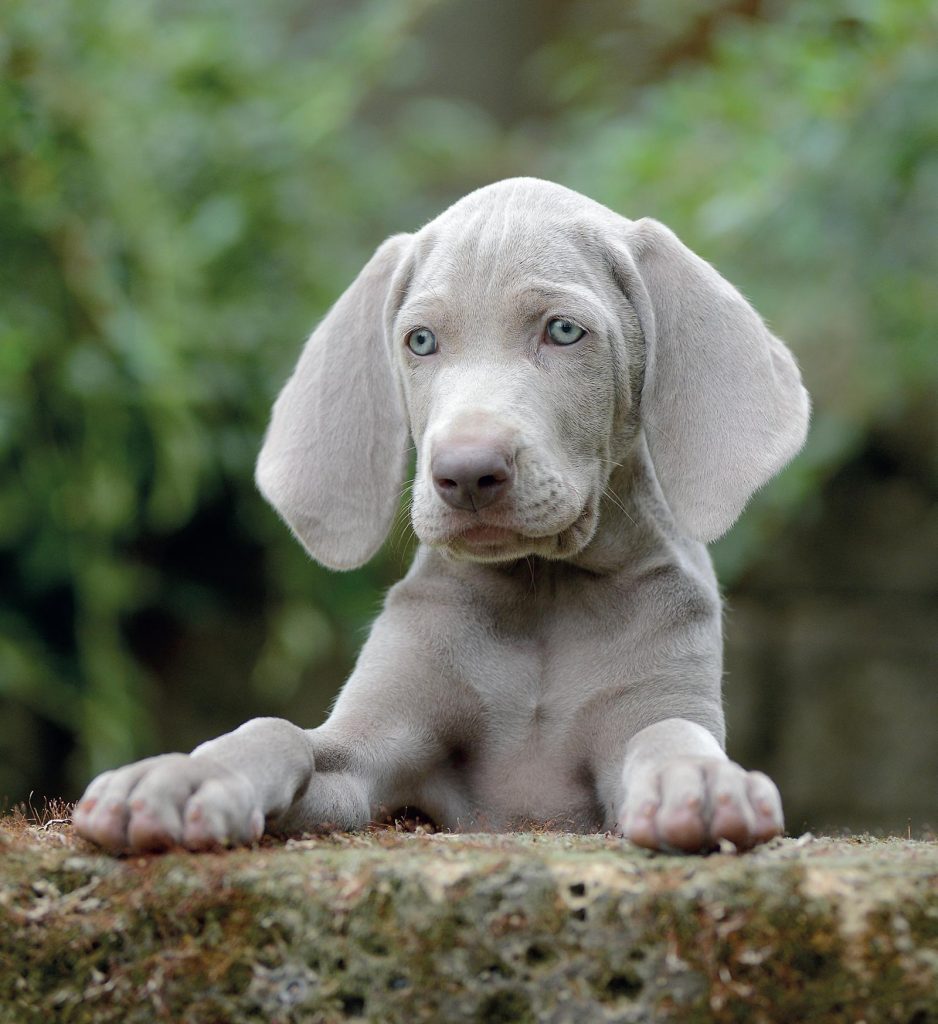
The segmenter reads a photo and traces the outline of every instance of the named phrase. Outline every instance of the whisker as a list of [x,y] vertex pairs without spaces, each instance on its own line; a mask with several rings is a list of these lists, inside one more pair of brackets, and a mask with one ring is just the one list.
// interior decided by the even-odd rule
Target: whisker
[[410,525],[410,511],[409,506],[400,505],[395,515],[392,526],[392,534],[398,534],[403,536]]
[[531,556],[525,556],[525,562],[528,568],[531,581],[531,585],[532,595],[536,596],[536,577]]
[[633,518],[624,505],[619,497],[607,486],[603,490],[603,496],[609,499],[629,520],[634,526],[638,526],[637,521]]
[[407,525],[406,521],[402,521],[393,528],[389,539],[390,549],[395,556],[399,558],[403,556],[408,540]]
[[413,488],[413,480],[408,480],[400,489],[398,496],[398,503],[388,536],[388,541],[391,552],[397,556],[402,554],[407,541],[407,531],[410,524],[410,502],[405,503],[404,499]]
[[651,427],[662,437],[663,437],[672,449],[677,450],[678,446],[672,437],[663,428],[658,425],[647,421],[643,425],[647,431],[647,427]]

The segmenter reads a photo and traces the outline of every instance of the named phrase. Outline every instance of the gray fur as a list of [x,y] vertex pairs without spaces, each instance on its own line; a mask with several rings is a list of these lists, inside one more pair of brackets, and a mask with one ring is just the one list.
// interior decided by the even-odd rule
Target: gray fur
[[[782,831],[781,803],[771,781],[726,759],[721,695],[720,598],[705,542],[727,530],[752,494],[799,450],[807,429],[808,403],[794,360],[735,289],[655,220],[629,221],[566,188],[533,179],[512,179],[473,192],[419,231],[387,241],[313,334],[274,409],[256,473],[260,488],[314,557],[334,569],[366,562],[386,536],[404,478],[408,436],[418,449],[411,518],[421,545],[406,578],[393,587],[328,721],[308,732],[281,720],[258,719],[185,755],[168,755],[98,777],[74,812],[79,833],[114,850],[251,841],[266,826],[281,831],[356,827],[405,805],[420,808],[446,829],[508,829],[536,823],[579,830],[614,830],[647,847],[698,850],[727,838],[743,848]],[[462,444],[495,451],[513,473],[508,491],[479,512],[445,503],[431,473],[433,454]],[[575,346],[549,344],[544,327],[552,317],[570,318],[589,331]],[[417,326],[434,331],[440,351],[424,358],[410,353],[404,339]]]

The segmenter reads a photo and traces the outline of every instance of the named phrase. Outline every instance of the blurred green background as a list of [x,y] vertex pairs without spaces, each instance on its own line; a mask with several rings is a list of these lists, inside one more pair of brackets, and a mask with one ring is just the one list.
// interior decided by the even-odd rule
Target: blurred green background
[[774,773],[786,796],[790,827],[918,830],[938,824],[938,402],[938,230],[938,79],[936,5],[922,0],[635,0],[517,0],[307,0],[48,0],[4,0],[0,31],[0,800],[78,795],[91,774],[143,754],[190,747],[257,714],[279,714],[311,727],[325,715],[387,586],[404,571],[413,541],[399,537],[364,571],[338,576],[313,565],[254,491],[251,471],[271,402],[309,330],[387,233],[414,229],[471,188],[517,173],[553,178],[633,217],[655,215],[738,285],[797,353],[816,406],[811,436],[800,459],[763,493],[714,553],[727,590],[727,687],[731,753]]

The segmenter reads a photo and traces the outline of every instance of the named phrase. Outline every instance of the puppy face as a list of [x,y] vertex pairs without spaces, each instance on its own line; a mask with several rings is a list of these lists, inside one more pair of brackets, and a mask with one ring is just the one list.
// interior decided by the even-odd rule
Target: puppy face
[[414,237],[414,261],[406,292],[389,331],[418,455],[411,515],[419,539],[464,560],[503,561],[533,554],[556,559],[575,555],[591,540],[597,526],[600,501],[619,447],[616,440],[631,407],[630,372],[641,358],[640,332],[634,312],[595,253],[594,234],[586,221],[522,205],[509,193],[499,202],[452,210]]
[[378,550],[393,521],[406,471],[409,434],[418,452],[412,516],[419,539],[467,560],[506,561],[529,555],[564,559],[580,552],[595,534],[601,499],[615,464],[624,463],[640,430],[673,529],[707,543],[730,528],[750,496],[795,454],[807,433],[809,402],[791,353],[733,287],[662,224],[649,218],[631,221],[568,189],[533,179],[512,179],[485,187],[464,198],[414,235],[394,235],[383,243],[312,334],[276,402],[257,466],[257,484],[315,559],[337,570],[360,566]]

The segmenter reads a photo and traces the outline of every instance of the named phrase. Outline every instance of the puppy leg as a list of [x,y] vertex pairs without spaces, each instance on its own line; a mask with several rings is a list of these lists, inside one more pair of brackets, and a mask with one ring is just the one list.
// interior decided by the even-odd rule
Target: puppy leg
[[773,782],[761,772],[748,772],[729,760],[715,738],[701,725],[675,717],[644,728],[629,741],[621,777],[622,793],[616,829],[636,844],[647,848],[695,852],[713,848],[724,838],[739,848],[746,849],[784,832],[781,798]]
[[308,784],[314,765],[311,745],[304,731],[280,719],[256,719],[227,735],[201,745],[190,754],[175,753],[158,756],[105,773],[93,780],[72,813],[77,834],[112,851],[162,850],[178,844],[193,849],[252,842],[262,835],[266,817],[279,815]]
[[344,728],[334,721],[309,732],[280,719],[254,719],[233,732],[198,746],[191,754],[166,754],[99,775],[90,785],[72,813],[77,834],[114,852],[161,850],[180,845],[193,850],[255,842],[266,830],[288,834],[311,830],[362,828],[382,810],[419,803],[419,781],[439,758],[436,744],[402,727],[394,728],[388,715],[383,733]]

